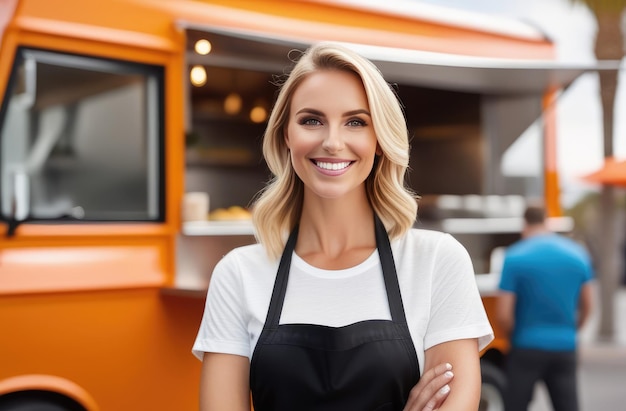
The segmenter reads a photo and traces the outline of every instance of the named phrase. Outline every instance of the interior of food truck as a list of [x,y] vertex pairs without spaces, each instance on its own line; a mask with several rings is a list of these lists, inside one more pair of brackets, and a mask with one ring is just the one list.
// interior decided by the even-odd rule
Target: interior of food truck
[[[190,112],[187,153],[187,191],[208,191],[211,195],[211,208],[221,208],[233,205],[248,206],[252,197],[269,177],[263,163],[260,149],[266,116],[271,108],[282,75],[288,71],[291,62],[305,46],[294,48],[276,47],[265,53],[249,40],[201,32],[191,32],[189,36],[190,47],[194,47],[188,60],[188,73],[199,73],[199,82],[190,77],[189,98]],[[409,185],[420,194],[471,194],[481,192],[482,166],[480,95],[476,93],[438,89],[391,81],[391,85],[403,103],[412,147]],[[195,42],[211,38],[212,51],[204,57],[195,52]],[[237,183],[238,190],[227,191]]]
[[[187,118],[185,192],[190,193],[206,193],[206,217],[185,222],[179,241],[177,279],[177,287],[204,290],[208,285],[210,272],[220,256],[235,246],[255,242],[249,211],[255,195],[271,177],[262,157],[261,148],[265,122],[271,108],[281,80],[306,44],[291,40],[259,38],[249,33],[230,33],[193,28],[187,28]],[[500,175],[499,166],[502,153],[541,112],[541,94],[513,93],[509,90],[501,96],[489,91],[452,84],[434,86],[417,75],[412,79],[389,70],[388,81],[403,104],[411,146],[411,156],[407,184],[421,196],[417,226],[451,231],[470,250],[477,273],[489,273],[497,269],[491,267],[492,254],[497,248],[511,243],[518,238],[527,182]],[[487,122],[488,115],[517,113],[511,122]],[[419,72],[419,64],[405,68]],[[501,182],[494,188],[493,180]],[[495,134],[499,144],[493,144]]]

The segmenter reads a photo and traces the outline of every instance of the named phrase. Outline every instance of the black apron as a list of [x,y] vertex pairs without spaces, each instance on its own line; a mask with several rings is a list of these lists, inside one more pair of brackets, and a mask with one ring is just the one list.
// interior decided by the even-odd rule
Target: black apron
[[286,244],[279,266],[265,324],[252,356],[250,374],[250,384],[255,411],[303,411],[307,410],[340,411],[367,411],[402,410],[407,400],[410,391],[420,378],[417,355],[407,326],[393,257],[387,233],[381,221],[376,217],[375,226],[376,238],[392,320],[368,320],[341,327],[333,327],[305,324],[289,324],[279,325],[289,275],[291,259],[298,233],[298,227],[294,228]]

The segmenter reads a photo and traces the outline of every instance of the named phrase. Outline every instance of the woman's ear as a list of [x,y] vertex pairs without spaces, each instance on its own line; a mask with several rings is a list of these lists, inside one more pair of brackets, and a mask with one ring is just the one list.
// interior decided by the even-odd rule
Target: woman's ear
[[378,156],[381,156],[383,153],[382,149],[378,143],[377,142],[375,154]]
[[290,144],[288,135],[286,129],[283,133],[283,137],[285,144],[286,145],[289,150],[290,148]]

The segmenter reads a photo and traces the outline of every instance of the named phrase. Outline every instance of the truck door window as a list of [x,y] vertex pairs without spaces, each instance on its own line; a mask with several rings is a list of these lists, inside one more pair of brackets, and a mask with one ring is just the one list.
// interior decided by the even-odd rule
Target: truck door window
[[164,212],[163,171],[163,122],[162,118],[163,74],[161,68],[150,66],[21,48],[18,53],[0,112],[0,188],[2,217],[9,221],[68,219],[90,221],[163,221]]

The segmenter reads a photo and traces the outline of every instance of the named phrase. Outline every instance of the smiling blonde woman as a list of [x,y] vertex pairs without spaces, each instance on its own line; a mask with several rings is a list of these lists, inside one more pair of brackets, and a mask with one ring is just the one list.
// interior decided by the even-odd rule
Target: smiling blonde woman
[[274,177],[256,200],[253,215],[259,243],[230,251],[215,267],[208,293],[205,311],[193,351],[203,361],[200,405],[202,410],[250,410],[250,396],[255,410],[477,410],[480,394],[479,351],[494,338],[476,286],[471,261],[466,250],[448,234],[412,228],[418,208],[414,194],[403,185],[409,157],[408,135],[400,102],[377,68],[368,60],[340,45],[320,42],[303,53],[282,86],[269,119],[263,147],[265,158]]

